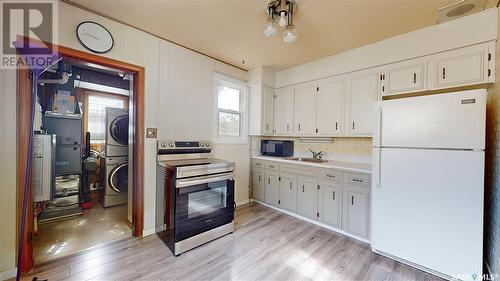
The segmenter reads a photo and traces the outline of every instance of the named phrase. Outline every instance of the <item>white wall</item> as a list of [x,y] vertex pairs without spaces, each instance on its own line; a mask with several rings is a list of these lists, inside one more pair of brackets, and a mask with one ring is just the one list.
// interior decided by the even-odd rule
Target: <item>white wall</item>
[[[172,44],[151,35],[61,2],[59,2],[59,45],[87,52],[79,43],[75,34],[76,27],[81,21],[92,20],[104,25],[113,35],[115,43],[114,48],[103,56],[145,67],[145,127],[159,128],[159,138],[211,138],[213,119],[207,117],[213,115],[213,77],[215,71],[246,80],[246,72],[237,69]],[[8,71],[6,75],[2,72],[1,76],[10,83],[1,82],[0,111],[0,133],[0,173],[1,189],[7,189],[0,197],[0,215],[2,228],[6,228],[1,237],[0,273],[15,267],[15,246],[16,190],[15,165],[12,161],[15,157],[16,128],[12,122],[16,107],[15,71]],[[144,172],[144,235],[154,234],[155,218],[156,158],[156,139],[145,139]],[[237,175],[238,188],[237,197],[243,200],[248,192],[248,167],[248,150],[245,146],[219,145],[216,150],[218,155],[237,160],[237,166],[242,168]],[[166,73],[160,77],[160,47],[167,51],[161,61],[167,66]],[[176,127],[175,120],[187,120],[182,127]],[[181,78],[177,75],[180,71],[184,74]],[[190,126],[197,126],[197,131]]]
[[[5,273],[15,267],[16,247],[16,211],[17,205],[16,170],[16,150],[16,109],[16,72],[12,71],[0,70],[0,195],[0,281]],[[9,274],[16,273],[12,271]]]
[[441,24],[431,26],[412,32],[393,37],[374,43],[290,68],[276,73],[276,84],[277,88],[331,76],[409,59],[434,53],[497,39],[497,24],[498,12],[496,7],[481,12]]

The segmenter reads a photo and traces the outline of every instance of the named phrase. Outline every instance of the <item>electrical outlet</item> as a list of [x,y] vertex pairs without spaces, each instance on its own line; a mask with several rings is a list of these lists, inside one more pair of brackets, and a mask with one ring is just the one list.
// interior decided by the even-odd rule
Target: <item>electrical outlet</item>
[[147,128],[146,131],[146,138],[157,138],[157,128]]

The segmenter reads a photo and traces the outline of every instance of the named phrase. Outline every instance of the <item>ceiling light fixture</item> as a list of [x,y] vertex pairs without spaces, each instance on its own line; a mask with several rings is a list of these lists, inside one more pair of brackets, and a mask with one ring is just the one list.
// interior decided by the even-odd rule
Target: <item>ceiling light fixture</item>
[[[270,37],[277,33],[277,25],[284,28],[283,35],[283,41],[286,43],[292,43],[296,41],[298,37],[298,32],[293,23],[293,16],[297,9],[297,3],[293,0],[270,0],[267,5],[266,10],[268,14],[268,18],[265,23],[264,32],[265,36]],[[274,16],[280,17],[277,24]]]

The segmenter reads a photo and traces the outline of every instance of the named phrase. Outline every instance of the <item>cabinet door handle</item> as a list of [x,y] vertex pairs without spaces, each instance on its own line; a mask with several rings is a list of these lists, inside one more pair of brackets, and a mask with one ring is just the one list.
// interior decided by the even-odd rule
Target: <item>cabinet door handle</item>
[[270,178],[268,178],[268,184],[270,184]]
[[362,182],[360,183],[364,182],[364,180],[355,178],[353,178],[352,181],[357,182]]
[[261,176],[259,175],[258,181],[261,182]]
[[302,189],[302,191],[305,192],[305,186],[303,184]]
[[286,129],[288,133],[289,130],[289,124],[287,124]]
[[351,196],[351,205],[354,205],[354,196]]
[[446,75],[446,71],[444,67],[443,66],[442,73],[442,78],[445,79]]
[[336,178],[336,176],[328,174],[326,176],[330,178]]
[[333,191],[332,194],[332,199],[335,200],[335,191]]
[[338,122],[335,122],[335,130],[338,130]]
[[270,124],[266,123],[266,130],[269,130],[269,125]]
[[298,129],[300,132],[301,128],[301,124],[298,124]]
[[413,73],[413,83],[416,84],[416,73]]
[[355,121],[353,121],[352,124],[352,129],[355,130]]
[[289,183],[290,189],[292,189],[292,182]]

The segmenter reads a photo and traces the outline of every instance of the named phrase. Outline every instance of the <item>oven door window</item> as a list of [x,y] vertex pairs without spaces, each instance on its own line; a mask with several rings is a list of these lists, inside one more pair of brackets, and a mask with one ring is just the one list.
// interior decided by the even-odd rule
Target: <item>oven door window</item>
[[228,202],[228,197],[227,195],[228,189],[227,185],[225,181],[221,182],[209,183],[207,185],[208,189],[193,192],[188,194],[187,218],[188,220],[195,219],[199,217],[205,216],[226,208],[229,204],[233,204]]
[[225,224],[232,222],[234,218],[234,180],[230,179],[206,183],[199,183],[188,186],[177,188],[176,200],[175,240],[179,241]]

